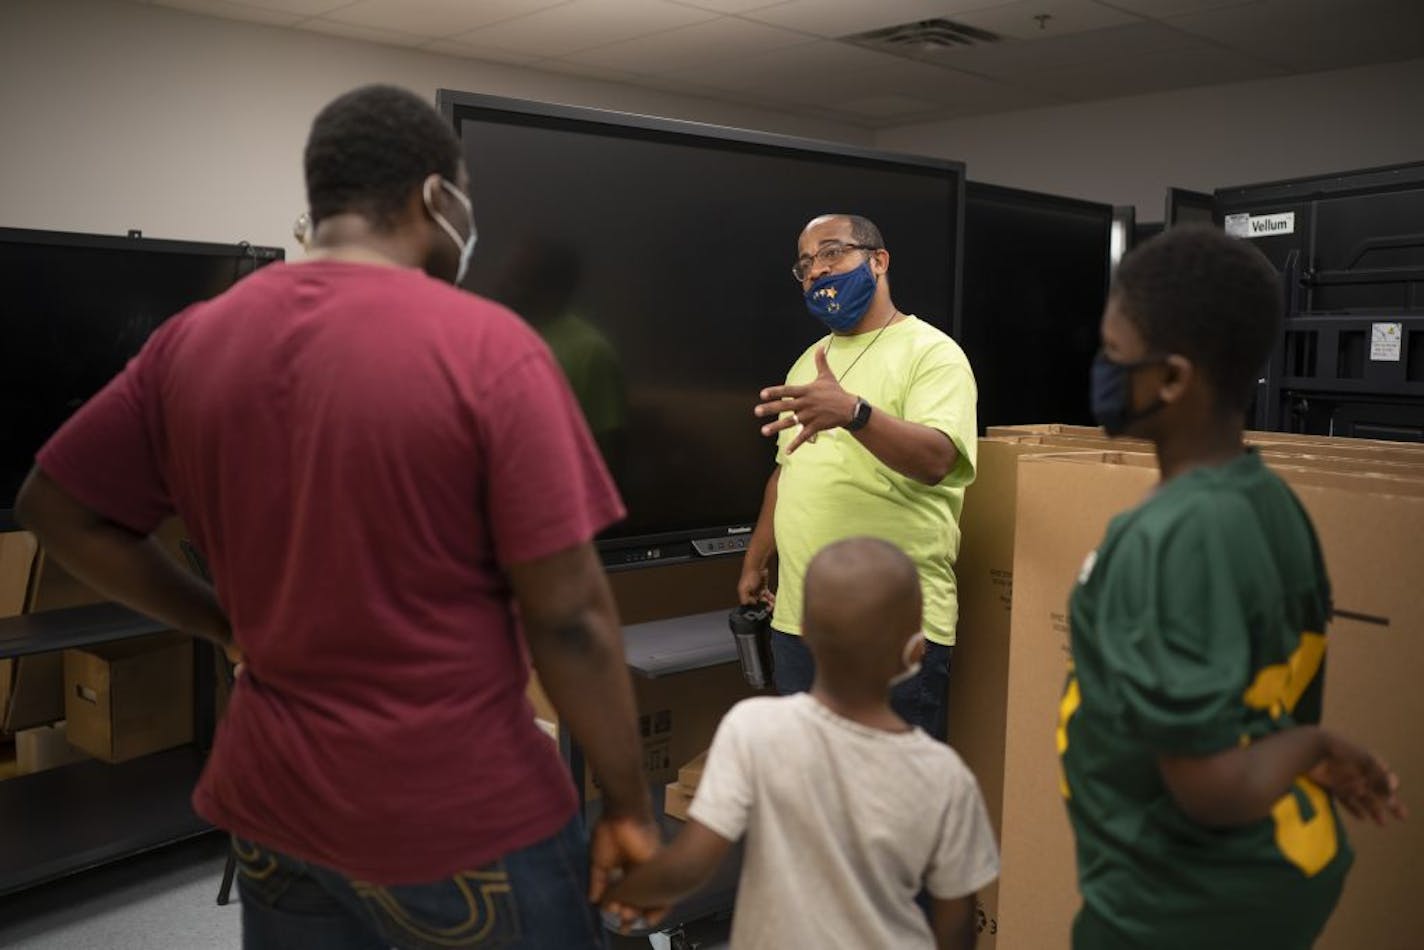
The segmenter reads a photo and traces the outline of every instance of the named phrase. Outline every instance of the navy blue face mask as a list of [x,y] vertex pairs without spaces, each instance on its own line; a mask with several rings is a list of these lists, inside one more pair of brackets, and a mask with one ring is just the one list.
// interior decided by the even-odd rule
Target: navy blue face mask
[[804,294],[808,311],[833,331],[844,332],[855,326],[866,313],[873,299],[877,283],[868,261],[851,271],[840,274],[829,274],[816,281]]
[[1143,410],[1134,411],[1131,406],[1131,380],[1133,372],[1140,368],[1165,362],[1161,359],[1150,359],[1132,363],[1119,363],[1112,361],[1099,351],[1093,362],[1091,373],[1091,406],[1094,417],[1109,436],[1120,436],[1132,425],[1159,411],[1166,404],[1160,397]]

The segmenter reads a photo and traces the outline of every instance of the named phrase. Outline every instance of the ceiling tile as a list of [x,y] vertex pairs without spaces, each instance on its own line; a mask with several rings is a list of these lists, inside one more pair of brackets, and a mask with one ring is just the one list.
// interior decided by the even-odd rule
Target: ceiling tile
[[1036,74],[1024,80],[1025,85],[1071,100],[1107,99],[1200,86],[1253,80],[1282,75],[1284,70],[1229,50],[1205,49],[1126,57]]
[[536,62],[530,67],[547,72],[613,82],[636,83],[638,79],[636,75],[622,70],[555,59],[544,59]]
[[221,0],[154,0],[152,5],[170,8],[215,17],[280,26],[290,26],[302,19],[299,15]]
[[1265,0],[1256,4],[1176,17],[1167,21],[1172,27],[1201,36],[1264,60],[1300,71],[1323,70],[1424,55],[1424,4],[1416,0]]
[[826,105],[847,96],[846,81],[848,77],[896,65],[901,61],[886,55],[831,41],[818,41],[749,57],[728,60],[670,74],[674,77],[718,89],[745,93],[754,91],[784,102]]
[[733,15],[743,14],[788,2],[788,0],[671,0],[671,2],[724,14]]
[[299,22],[297,28],[332,36],[361,41],[404,47],[412,47],[421,46],[429,42],[429,37],[390,30],[376,29],[338,22],[323,18],[313,18]]
[[909,96],[886,95],[859,97],[839,102],[836,109],[858,116],[903,119],[939,111],[939,104]]
[[448,0],[358,0],[328,16],[332,20],[369,28],[393,30],[432,37],[447,38],[487,25],[537,12],[563,3],[567,0]]
[[1202,39],[1153,22],[1140,21],[1133,24],[1030,41],[1008,40],[1001,43],[945,51],[929,60],[936,64],[992,78],[1012,80],[1021,76],[1127,56],[1181,50],[1212,48],[1211,44]]
[[809,36],[731,17],[723,17],[714,20],[570,54],[568,60],[638,73],[659,74],[683,71],[711,63],[724,62],[812,41]]
[[941,107],[953,107],[956,111],[979,113],[1025,108],[1054,104],[1062,101],[1046,91],[989,79],[923,63],[906,62],[851,77],[847,85],[852,92],[870,95],[903,95],[928,100]]
[[423,45],[421,49],[439,54],[496,63],[519,65],[527,65],[537,61],[538,57],[528,54],[488,48],[450,40],[436,40]]
[[546,57],[561,57],[571,53],[712,19],[718,15],[707,11],[657,0],[572,0],[558,6],[472,31],[456,39],[516,51],[530,52]]
[[271,11],[290,14],[301,17],[309,17],[327,13],[350,4],[353,0],[231,0],[241,5],[255,7]]
[[1262,0],[1099,0],[1100,3],[1140,16],[1154,18],[1163,18],[1235,6],[1241,6],[1259,3]]
[[1009,4],[1016,0],[790,0],[779,5],[745,14],[747,18],[772,25],[832,38],[928,19],[945,17],[961,21],[964,11],[987,9]]
[[[1016,0],[990,9],[963,13],[954,18],[958,22],[993,32],[1005,37],[1023,40],[1041,40],[1140,22],[1140,17],[1088,0]],[[1040,22],[1039,17],[1048,17]]]

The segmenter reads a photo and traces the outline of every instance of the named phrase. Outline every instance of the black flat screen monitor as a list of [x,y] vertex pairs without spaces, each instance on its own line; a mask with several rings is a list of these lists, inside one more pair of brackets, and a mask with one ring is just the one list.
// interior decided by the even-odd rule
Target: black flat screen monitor
[[1165,204],[1165,225],[1169,228],[1179,224],[1203,224],[1210,225],[1215,223],[1215,207],[1213,195],[1179,188],[1167,188]]
[[215,296],[257,267],[284,257],[280,248],[175,241],[8,228],[0,228],[0,426],[0,529],[13,527],[13,500],[41,445],[76,409],[121,370],[159,324],[192,303]]
[[963,342],[979,383],[979,421],[982,426],[1040,423],[1093,424],[1089,402],[1089,376],[1092,360],[1099,347],[1099,327],[1109,284],[1113,206],[969,181],[966,192],[964,255]]
[[607,564],[623,566],[733,551],[756,518],[774,461],[773,441],[762,436],[752,411],[760,388],[781,383],[795,359],[826,331],[805,310],[800,284],[791,275],[799,232],[814,215],[837,211],[863,214],[879,225],[891,254],[890,276],[897,305],[951,333],[955,332],[963,178],[961,165],[704,125],[441,91],[437,101],[463,141],[479,238],[466,287],[508,304],[538,328],[563,364],[628,507],[629,516],[598,539]]

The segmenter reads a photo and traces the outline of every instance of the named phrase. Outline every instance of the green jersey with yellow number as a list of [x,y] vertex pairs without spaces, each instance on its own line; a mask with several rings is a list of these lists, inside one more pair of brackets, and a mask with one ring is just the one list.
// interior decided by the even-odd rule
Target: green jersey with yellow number
[[1313,527],[1297,499],[1252,451],[1223,466],[1193,470],[1166,483],[1148,501],[1114,519],[1100,547],[1083,566],[1071,602],[1072,665],[1060,712],[1058,736],[1064,794],[1075,835],[1083,910],[1074,931],[1077,950],[1116,948],[1286,950],[1310,947],[1336,903],[1353,857],[1329,795],[1302,775],[1261,822],[1227,829],[1199,826],[1176,806],[1159,775],[1158,756],[1208,756],[1320,718],[1329,584]]

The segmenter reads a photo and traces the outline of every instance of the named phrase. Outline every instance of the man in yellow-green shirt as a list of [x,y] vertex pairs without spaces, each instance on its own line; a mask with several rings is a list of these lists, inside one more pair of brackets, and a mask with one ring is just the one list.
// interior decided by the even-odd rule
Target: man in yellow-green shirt
[[[801,233],[793,276],[801,283],[808,309],[832,331],[808,349],[792,367],[784,385],[763,389],[756,414],[768,420],[761,431],[778,437],[777,466],[768,482],[760,515],[748,546],[737,591],[742,603],[773,602],[773,663],[775,684],[782,694],[809,689],[815,672],[810,653],[800,641],[804,574],[810,559],[828,543],[866,534],[898,545],[916,563],[923,592],[925,649],[919,673],[894,687],[891,704],[903,719],[944,740],[949,669],[958,613],[954,565],[960,544],[959,520],[965,488],[974,478],[976,442],[976,385],[968,361],[958,345],[938,329],[894,307],[887,275],[890,257],[877,226],[860,216],[839,214],[814,218]],[[778,556],[777,595],[766,589],[771,554]]]

